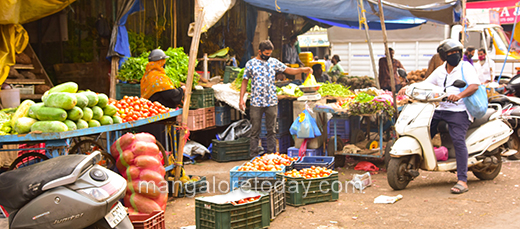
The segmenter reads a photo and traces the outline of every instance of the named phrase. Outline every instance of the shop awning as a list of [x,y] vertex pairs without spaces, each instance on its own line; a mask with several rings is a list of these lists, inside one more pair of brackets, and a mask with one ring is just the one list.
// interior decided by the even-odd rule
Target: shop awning
[[[350,28],[359,28],[358,0],[315,0],[311,1],[305,0],[243,0],[252,5],[263,9],[307,17],[316,21],[335,26]],[[460,15],[461,9],[459,0],[446,3],[444,1],[436,0],[410,1],[411,0],[396,0],[392,1],[382,1],[385,19],[385,24],[387,29],[401,29],[414,27],[422,24],[428,21],[443,24],[456,24],[460,19]],[[364,0],[363,2],[366,14],[368,25],[370,29],[381,30],[377,0]],[[410,6],[418,2],[424,5]]]

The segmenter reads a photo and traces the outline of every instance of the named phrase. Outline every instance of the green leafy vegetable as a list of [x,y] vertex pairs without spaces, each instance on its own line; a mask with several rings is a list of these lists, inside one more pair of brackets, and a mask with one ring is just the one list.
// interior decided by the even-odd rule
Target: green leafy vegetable
[[321,85],[319,89],[318,88],[318,93],[322,96],[324,96],[345,97],[353,94],[349,89],[349,87],[346,87],[340,84],[332,83],[328,82],[326,83]]
[[[231,86],[235,89],[235,90],[240,91],[243,79],[244,71],[245,73],[245,68],[242,68],[237,76],[237,77],[233,82]],[[248,85],[246,91],[246,92],[250,93],[251,91],[251,79],[248,80]]]

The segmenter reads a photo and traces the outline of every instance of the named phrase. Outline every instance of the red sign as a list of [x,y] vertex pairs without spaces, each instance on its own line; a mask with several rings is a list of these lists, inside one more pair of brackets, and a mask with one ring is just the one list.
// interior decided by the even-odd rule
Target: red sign
[[[498,11],[500,19],[500,24],[513,24],[516,16],[520,16],[517,8],[515,8],[515,4],[519,1],[517,0],[505,0],[501,1],[490,1],[472,2],[466,3],[466,9],[492,9]],[[520,17],[515,20],[520,23]]]

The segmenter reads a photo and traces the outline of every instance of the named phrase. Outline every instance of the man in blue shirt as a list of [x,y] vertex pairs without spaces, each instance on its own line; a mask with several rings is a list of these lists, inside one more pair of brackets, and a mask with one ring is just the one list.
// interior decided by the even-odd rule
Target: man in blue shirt
[[[262,117],[265,113],[267,136],[267,146],[266,153],[274,153],[276,148],[275,127],[278,109],[278,99],[276,94],[275,77],[276,73],[282,72],[290,75],[294,75],[304,73],[313,73],[312,69],[308,67],[298,68],[292,68],[288,67],[278,60],[274,58],[270,58],[272,52],[274,48],[273,44],[268,40],[260,42],[257,56],[246,63],[240,94],[240,99],[239,106],[241,110],[245,110],[246,106],[244,98],[249,79],[251,79],[250,117],[252,126],[251,130],[250,149],[250,156],[253,157],[257,156],[259,152],[259,137]],[[291,114],[282,114],[285,115],[293,115]]]

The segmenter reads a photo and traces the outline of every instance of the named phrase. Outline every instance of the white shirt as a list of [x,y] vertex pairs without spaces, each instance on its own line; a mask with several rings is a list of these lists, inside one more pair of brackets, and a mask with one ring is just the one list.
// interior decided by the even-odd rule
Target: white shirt
[[[464,75],[465,81],[468,85],[475,84],[480,85],[480,82],[478,78],[474,67],[469,63],[461,60],[457,66],[448,74],[446,67],[446,62],[433,71],[432,74],[424,81],[442,87],[446,87],[446,93],[449,95],[454,94],[458,94],[462,91],[459,88],[451,86],[455,80],[459,79],[463,81],[462,72]],[[458,112],[463,111],[467,111],[466,107],[462,99],[455,103],[445,102],[441,102],[437,110],[445,110]],[[468,113],[469,118],[472,122],[472,116]]]
[[483,64],[481,64],[481,61],[477,61],[475,64],[475,68],[477,72],[479,79],[481,83],[485,83],[485,81],[491,80],[491,77],[494,76],[494,72],[492,72],[490,68],[494,67],[495,66],[495,62],[489,58],[486,58],[483,62]]

